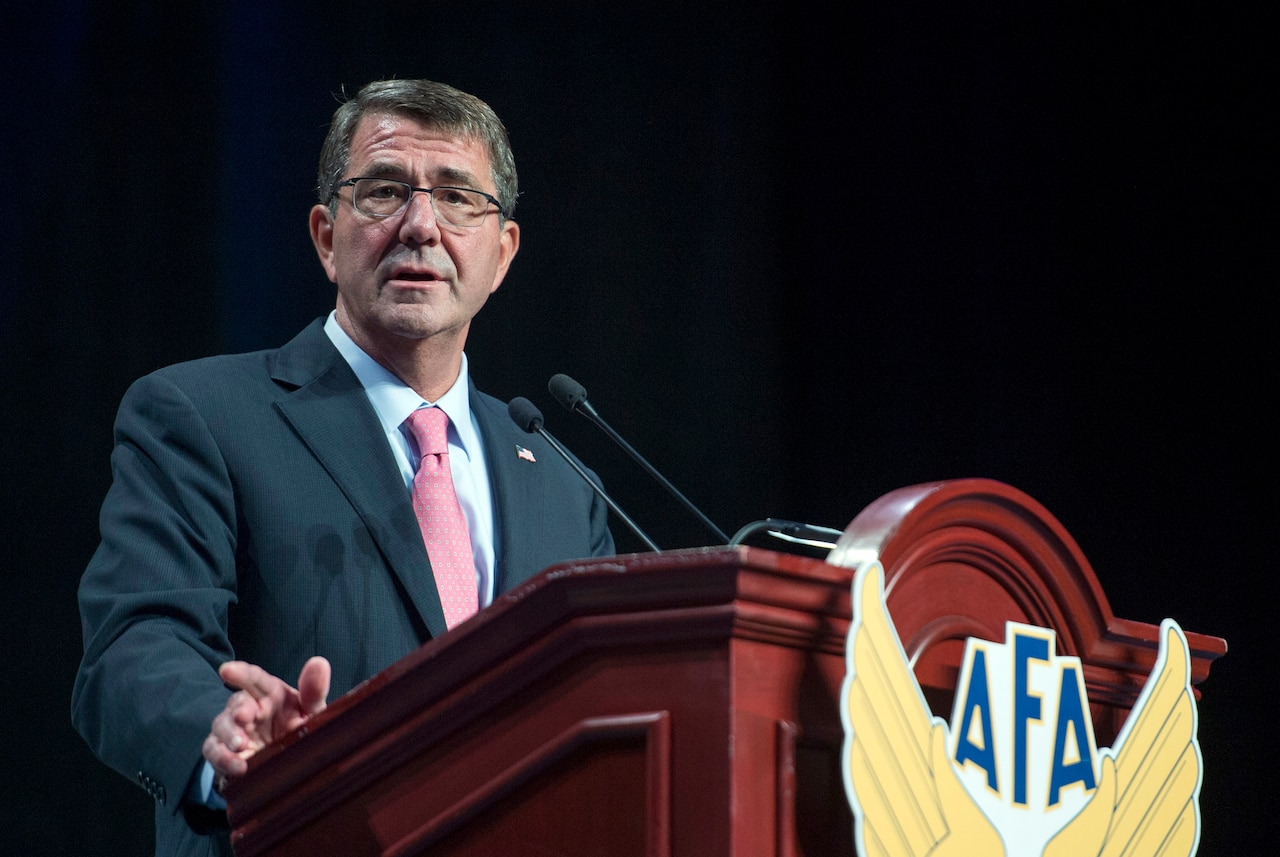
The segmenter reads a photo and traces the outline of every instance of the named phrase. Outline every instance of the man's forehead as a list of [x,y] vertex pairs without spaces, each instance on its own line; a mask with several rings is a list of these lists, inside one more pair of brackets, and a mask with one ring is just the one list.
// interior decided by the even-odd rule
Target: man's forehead
[[439,162],[436,166],[455,172],[473,172],[477,175],[487,175],[490,169],[488,147],[478,138],[448,130],[410,115],[398,113],[373,113],[362,117],[353,135],[350,155],[352,166],[375,162],[396,163],[407,157],[418,157],[428,155]]
[[364,115],[357,124],[352,137],[352,148],[362,145],[371,146],[400,143],[436,141],[442,144],[460,149],[476,150],[487,155],[487,149],[483,140],[476,136],[449,129],[438,124],[407,113],[393,112],[375,112]]

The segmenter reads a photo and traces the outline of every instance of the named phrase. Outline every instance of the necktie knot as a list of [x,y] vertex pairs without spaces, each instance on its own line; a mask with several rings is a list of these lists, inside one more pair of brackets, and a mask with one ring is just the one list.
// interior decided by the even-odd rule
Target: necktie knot
[[406,420],[417,444],[419,456],[448,454],[447,438],[448,416],[437,406],[416,409]]

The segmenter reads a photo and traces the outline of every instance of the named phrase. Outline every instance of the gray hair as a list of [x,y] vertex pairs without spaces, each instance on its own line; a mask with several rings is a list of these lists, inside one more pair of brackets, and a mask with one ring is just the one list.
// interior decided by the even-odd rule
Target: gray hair
[[483,142],[487,148],[497,197],[506,217],[513,215],[518,195],[517,171],[505,126],[489,105],[480,99],[448,85],[428,80],[391,80],[369,82],[352,98],[343,102],[335,112],[320,154],[317,189],[320,204],[334,207],[336,187],[349,167],[351,142],[360,119],[369,114],[397,114],[406,116],[437,130]]

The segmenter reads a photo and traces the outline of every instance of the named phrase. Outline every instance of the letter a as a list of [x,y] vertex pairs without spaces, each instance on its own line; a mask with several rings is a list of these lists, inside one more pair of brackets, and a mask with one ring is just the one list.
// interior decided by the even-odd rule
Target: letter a
[[[986,771],[988,788],[999,792],[990,707],[990,700],[985,653],[982,649],[974,649],[966,686],[962,719],[958,729],[955,762],[962,767],[966,762],[971,762]],[[972,741],[972,737],[975,728],[981,733],[981,747]],[[974,716],[979,719],[975,725]]]
[[[1093,763],[1087,722],[1080,687],[1079,674],[1075,668],[1065,667],[1061,670],[1061,685],[1050,782],[1049,807],[1057,805],[1061,789],[1068,785],[1078,782],[1083,783],[1086,791],[1091,791],[1095,786]],[[1075,762],[1065,762],[1069,730],[1073,731],[1075,747],[1077,751]]]

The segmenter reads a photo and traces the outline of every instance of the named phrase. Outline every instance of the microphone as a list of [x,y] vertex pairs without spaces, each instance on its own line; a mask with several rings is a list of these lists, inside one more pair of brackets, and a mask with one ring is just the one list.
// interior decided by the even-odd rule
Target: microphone
[[578,474],[620,519],[654,552],[662,551],[617,504],[570,454],[567,449],[548,432],[543,427],[543,414],[528,398],[516,397],[509,402],[508,411],[511,418],[524,432],[540,434]]
[[586,399],[587,395],[581,384],[564,374],[557,374],[550,379],[548,388],[553,397],[568,410],[582,414],[604,431],[687,509],[724,544],[729,544],[729,537],[678,490],[611,427],[600,416]]

